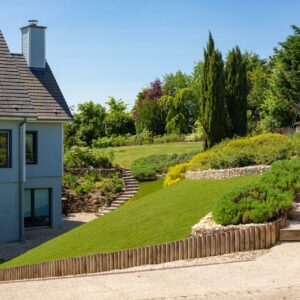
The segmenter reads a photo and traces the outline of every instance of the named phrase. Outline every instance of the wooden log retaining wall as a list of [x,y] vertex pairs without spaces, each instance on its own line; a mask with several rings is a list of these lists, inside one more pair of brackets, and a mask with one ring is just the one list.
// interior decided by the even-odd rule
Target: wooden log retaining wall
[[66,276],[83,274],[96,273],[119,269],[124,269],[137,266],[162,263],[185,259],[189,259],[220,255],[235,252],[269,248],[275,244],[279,239],[280,228],[284,227],[287,219],[284,217],[274,222],[252,226],[241,230],[231,231],[195,236],[182,240],[139,248],[129,249],[108,253],[97,254],[86,256],[62,259],[46,262],[10,268],[0,269],[0,281],[6,281]]

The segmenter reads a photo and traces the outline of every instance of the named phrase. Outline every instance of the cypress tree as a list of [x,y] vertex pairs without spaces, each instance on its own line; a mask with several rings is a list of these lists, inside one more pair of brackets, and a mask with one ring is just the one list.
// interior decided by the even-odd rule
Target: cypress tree
[[231,137],[235,135],[244,136],[247,132],[247,99],[248,89],[246,69],[239,47],[236,47],[229,52],[226,63],[225,70],[226,101],[226,103],[228,114],[228,136]]
[[224,70],[224,66],[221,53],[215,49],[213,39],[211,33],[209,33],[209,38],[206,49],[204,51],[203,74],[201,81],[200,108],[200,120],[204,129],[204,145],[205,149],[212,147],[215,144],[219,142],[226,136],[227,126],[225,103],[225,91]]

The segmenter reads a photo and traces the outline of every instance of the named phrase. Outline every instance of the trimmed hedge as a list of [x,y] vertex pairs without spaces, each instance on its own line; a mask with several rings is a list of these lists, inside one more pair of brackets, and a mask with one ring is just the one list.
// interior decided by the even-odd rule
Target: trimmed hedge
[[128,134],[128,135],[119,136],[103,137],[93,141],[93,148],[99,148],[116,147],[123,146],[140,145],[149,144],[157,144],[177,142],[197,142],[202,139],[202,135],[197,133],[193,133],[189,135],[171,134],[160,135],[154,136],[149,132],[145,131],[138,135],[132,135]]
[[131,170],[133,175],[140,181],[155,180],[157,174],[165,174],[170,166],[190,160],[195,154],[194,152],[189,152],[191,153],[164,155],[153,155],[141,158],[134,161],[131,165]]
[[219,201],[213,212],[213,217],[216,222],[223,225],[235,224],[260,223],[273,220],[282,214],[291,207],[296,194],[300,187],[300,159],[294,159],[296,160],[284,161],[278,161],[272,165],[272,170],[262,176],[259,182],[255,184],[251,184],[231,191],[223,196]]

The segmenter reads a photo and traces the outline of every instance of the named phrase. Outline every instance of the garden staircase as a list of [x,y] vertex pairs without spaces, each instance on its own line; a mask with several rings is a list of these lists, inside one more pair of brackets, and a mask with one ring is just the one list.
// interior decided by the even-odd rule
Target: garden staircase
[[280,229],[280,240],[283,241],[300,241],[300,192],[298,192],[296,196],[295,200],[293,204],[293,208],[288,212],[288,216],[287,227],[282,229]]
[[100,209],[98,213],[95,215],[100,216],[102,216],[116,209],[134,196],[138,191],[138,181],[133,177],[131,172],[130,169],[127,169],[123,168],[122,171],[122,179],[124,184],[124,188],[123,191],[116,200],[112,202],[110,206],[106,206]]

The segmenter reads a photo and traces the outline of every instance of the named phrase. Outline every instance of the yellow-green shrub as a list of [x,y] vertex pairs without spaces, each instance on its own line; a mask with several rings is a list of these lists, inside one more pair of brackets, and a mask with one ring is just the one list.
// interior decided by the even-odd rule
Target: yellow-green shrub
[[164,186],[167,186],[175,184],[185,179],[185,174],[188,167],[188,165],[187,163],[183,163],[172,167],[170,167],[164,181]]
[[290,138],[282,135],[269,133],[256,136],[226,140],[220,143],[209,150],[198,154],[192,158],[188,164],[180,165],[170,168],[165,180],[165,186],[179,182],[184,179],[186,170],[200,171],[210,169],[220,169],[246,166],[260,164],[267,164],[269,165],[278,160],[288,159],[300,155],[300,139],[298,135],[294,137]]
[[258,164],[271,164],[275,161],[288,158],[289,147],[287,143],[288,139],[287,137],[277,134],[268,133],[256,136],[229,140],[224,141],[207,151],[199,154],[192,158],[189,169],[194,170],[216,169],[220,169],[234,167],[240,167]]

